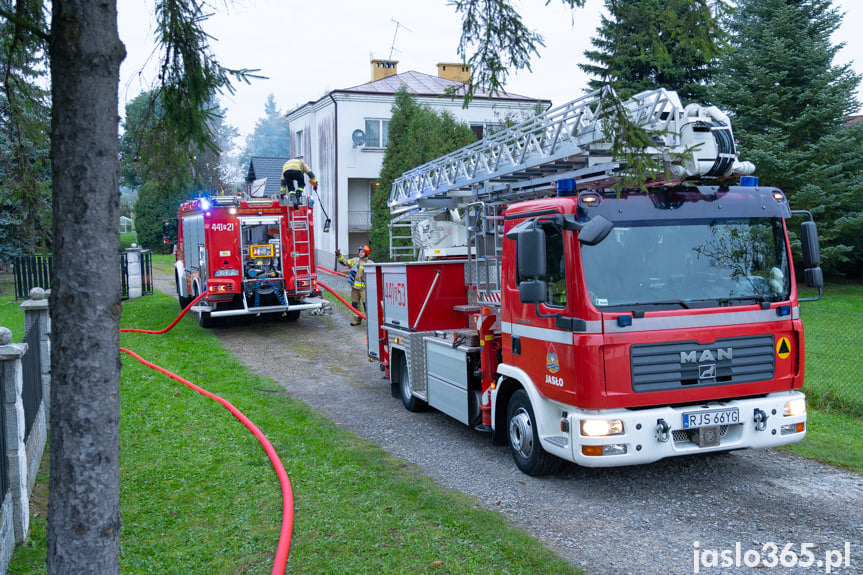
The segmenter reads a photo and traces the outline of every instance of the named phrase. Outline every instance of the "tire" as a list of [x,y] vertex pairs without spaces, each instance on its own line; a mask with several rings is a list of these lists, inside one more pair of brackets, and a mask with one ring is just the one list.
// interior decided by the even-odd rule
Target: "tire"
[[399,369],[399,384],[398,386],[403,404],[408,411],[415,412],[424,411],[427,407],[426,403],[412,394],[412,388],[410,380],[410,371],[408,367],[408,363],[406,357],[402,357]]
[[175,270],[175,283],[177,294],[179,304],[181,309],[185,309],[193,299],[192,297],[183,297],[181,294],[179,278],[177,273]]
[[509,402],[507,412],[507,436],[510,450],[517,467],[526,474],[532,476],[541,476],[556,470],[559,466],[561,460],[545,451],[540,444],[537,424],[533,409],[528,396],[524,390],[519,390],[514,393]]
[[[210,313],[211,312],[207,312],[197,311],[197,318],[199,325],[203,328],[210,328],[214,326],[214,321]],[[194,295],[193,299],[199,295],[197,288],[194,291]]]

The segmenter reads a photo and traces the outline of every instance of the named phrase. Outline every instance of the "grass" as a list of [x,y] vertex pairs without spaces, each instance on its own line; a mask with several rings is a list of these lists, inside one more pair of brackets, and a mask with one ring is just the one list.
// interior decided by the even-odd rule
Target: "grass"
[[[343,573],[525,573],[577,573],[576,569],[495,512],[479,509],[473,499],[438,487],[410,465],[391,458],[383,450],[348,433],[288,396],[270,381],[250,373],[222,347],[216,338],[187,317],[167,336],[122,334],[122,345],[220,395],[242,410],[270,439],[285,464],[293,485],[296,515],[288,572],[296,574]],[[121,534],[121,569],[123,573],[269,573],[280,527],[281,498],[275,474],[257,441],[219,405],[124,356],[121,386],[121,507],[124,525]],[[159,294],[124,303],[123,325],[159,329],[170,322],[179,309],[174,298]],[[9,573],[45,573],[45,519],[43,514],[32,521],[31,543],[17,547]]]
[[121,249],[124,250],[132,246],[130,245],[137,242],[137,237],[135,232],[131,232],[127,233],[120,233],[120,237]]
[[806,377],[804,388],[811,406],[837,413],[842,413],[857,419],[863,419],[863,381],[859,376],[863,371],[863,305],[863,285],[827,286],[820,301],[801,304],[801,316],[805,326],[806,344]]

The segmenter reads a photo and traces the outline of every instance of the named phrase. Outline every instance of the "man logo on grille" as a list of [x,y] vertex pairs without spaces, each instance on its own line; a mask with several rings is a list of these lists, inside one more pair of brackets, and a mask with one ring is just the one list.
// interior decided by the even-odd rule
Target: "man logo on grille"
[[728,347],[726,348],[719,348],[715,350],[705,349],[700,351],[696,350],[687,352],[680,352],[680,364],[693,363],[700,363],[710,361],[733,360],[733,348]]

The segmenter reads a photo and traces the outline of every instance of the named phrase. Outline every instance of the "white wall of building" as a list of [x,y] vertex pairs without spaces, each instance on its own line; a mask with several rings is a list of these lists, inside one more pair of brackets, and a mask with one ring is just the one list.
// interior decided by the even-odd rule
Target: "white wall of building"
[[[393,94],[365,94],[347,91],[335,91],[316,102],[307,104],[287,114],[292,141],[292,157],[296,150],[296,135],[302,129],[303,157],[320,180],[319,193],[323,209],[317,206],[315,217],[315,235],[319,265],[331,267],[334,261],[333,253],[337,247],[344,253],[354,247],[351,242],[361,242],[360,236],[348,232],[349,211],[362,209],[358,202],[363,196],[368,210],[368,184],[379,177],[384,155],[384,149],[355,145],[351,139],[355,130],[365,130],[366,118],[389,119],[394,98]],[[417,102],[437,110],[446,110],[460,120],[469,124],[503,124],[507,119],[519,121],[535,113],[535,101],[474,100],[468,108],[462,108],[462,100],[443,97],[418,97]],[[331,217],[332,223],[329,233],[323,233],[324,211]]]

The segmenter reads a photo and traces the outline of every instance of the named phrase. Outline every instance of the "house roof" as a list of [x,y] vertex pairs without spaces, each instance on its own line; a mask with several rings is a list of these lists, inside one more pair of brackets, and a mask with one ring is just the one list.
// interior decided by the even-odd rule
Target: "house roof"
[[[416,96],[449,96],[452,90],[456,96],[463,96],[466,92],[466,87],[464,83],[414,71],[408,71],[375,81],[344,89],[333,90],[336,92],[358,93],[369,94],[395,94],[402,85],[406,87],[409,93]],[[516,94],[502,93],[492,96],[487,91],[477,90],[474,95],[474,99],[488,99],[533,102],[538,101],[548,101]]]
[[250,186],[254,181],[266,178],[266,184],[264,190],[263,195],[278,195],[280,192],[280,182],[283,165],[291,158],[281,157],[252,156],[249,163],[249,169],[246,178],[246,183]]

